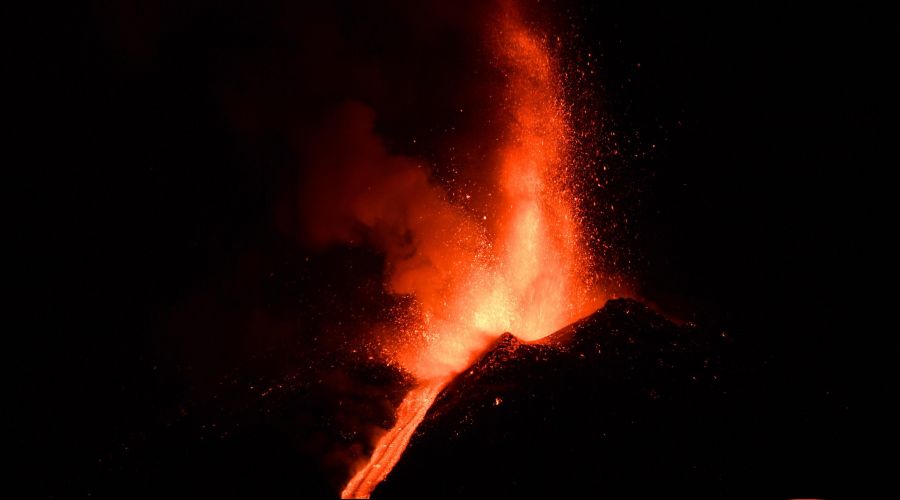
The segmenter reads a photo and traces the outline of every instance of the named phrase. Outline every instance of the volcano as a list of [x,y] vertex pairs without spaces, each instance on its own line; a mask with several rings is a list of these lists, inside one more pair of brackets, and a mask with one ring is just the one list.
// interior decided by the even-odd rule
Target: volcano
[[629,494],[698,489],[713,493],[727,492],[727,486],[749,478],[750,459],[742,456],[735,436],[743,434],[727,409],[730,380],[722,358],[730,343],[729,335],[688,324],[679,326],[631,299],[613,300],[596,313],[537,342],[525,342],[507,333],[475,364],[454,379],[436,399],[394,470],[374,491],[371,498],[405,498],[427,492],[428,496],[458,497],[487,495],[498,496]]
[[[772,427],[732,403],[732,394],[738,397],[744,364],[731,359],[731,337],[723,332],[689,323],[678,325],[636,301],[616,298],[595,313],[538,341],[526,342],[508,333],[501,336],[474,364],[456,376],[437,394],[390,473],[370,491],[372,499],[428,496],[631,493],[678,490],[724,491],[763,469],[754,457],[769,445],[758,430]],[[137,435],[101,464],[106,470],[96,494],[115,496],[138,488],[149,493],[180,492],[262,492],[273,497],[337,497],[355,471],[347,467],[347,456],[366,461],[374,452],[374,438],[397,426],[403,399],[418,389],[411,376],[402,369],[375,361],[325,356],[298,369],[298,358],[288,350],[268,353],[226,379],[211,399],[189,406],[157,428]]]

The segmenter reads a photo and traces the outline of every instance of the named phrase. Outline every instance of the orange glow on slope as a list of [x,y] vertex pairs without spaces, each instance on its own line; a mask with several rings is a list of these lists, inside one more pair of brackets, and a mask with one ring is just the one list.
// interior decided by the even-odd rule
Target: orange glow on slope
[[354,475],[345,487],[341,494],[341,498],[368,498],[375,486],[382,481],[387,474],[399,460],[413,433],[420,423],[440,390],[446,385],[446,380],[420,384],[408,393],[397,410],[397,423],[378,442],[368,463]]
[[[397,409],[397,424],[380,439],[368,464],[356,473],[342,493],[342,498],[367,498],[376,485],[387,476],[438,393],[458,373],[464,370],[503,332],[510,332],[527,341],[538,340],[602,307],[605,297],[593,286],[589,255],[582,246],[574,196],[568,192],[567,163],[571,136],[560,80],[553,59],[542,41],[525,26],[516,9],[506,2],[500,16],[500,29],[492,41],[499,68],[504,72],[508,82],[503,111],[506,122],[506,137],[497,151],[496,179],[498,196],[489,228],[471,218],[451,217],[453,224],[427,224],[427,236],[419,236],[419,242],[447,260],[433,263],[442,277],[441,285],[408,287],[417,290],[418,321],[398,347],[395,359],[421,381]],[[395,292],[407,287],[395,280],[390,284]],[[441,220],[432,213],[426,216],[433,222]]]

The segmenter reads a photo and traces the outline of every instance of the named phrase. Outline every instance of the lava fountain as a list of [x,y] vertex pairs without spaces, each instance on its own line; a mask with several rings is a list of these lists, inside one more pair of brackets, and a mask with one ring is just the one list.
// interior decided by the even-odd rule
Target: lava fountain
[[466,369],[498,336],[509,331],[525,341],[535,341],[597,310],[606,299],[595,284],[590,255],[584,247],[570,176],[572,136],[560,74],[545,39],[530,29],[515,6],[506,1],[498,11],[499,21],[491,25],[495,31],[488,37],[495,63],[506,79],[503,107],[505,134],[496,151],[494,204],[491,221],[455,217],[441,218],[422,240],[419,244],[435,244],[456,250],[443,256],[451,263],[442,263],[448,277],[431,289],[416,288],[417,318],[397,346],[393,358],[418,379],[419,385],[409,392],[397,410],[397,424],[379,439],[370,460],[355,473],[342,492],[342,498],[368,498],[373,489],[386,477],[399,458],[431,404],[454,375]]

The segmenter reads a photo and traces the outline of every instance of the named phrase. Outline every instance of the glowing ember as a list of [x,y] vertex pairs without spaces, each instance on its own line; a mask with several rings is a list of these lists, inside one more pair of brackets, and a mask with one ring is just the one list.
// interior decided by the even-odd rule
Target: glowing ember
[[342,498],[367,498],[376,485],[389,473],[438,393],[455,374],[463,370],[502,333],[511,332],[524,340],[537,340],[585,316],[602,306],[605,298],[590,284],[589,254],[582,249],[573,196],[567,190],[566,164],[569,153],[570,131],[559,78],[553,60],[541,39],[527,29],[517,11],[507,3],[500,14],[499,31],[492,40],[499,67],[507,77],[506,113],[507,127],[504,143],[497,149],[497,198],[492,212],[498,215],[489,227],[451,211],[426,213],[417,243],[429,255],[440,255],[442,259],[429,265],[438,268],[440,280],[422,285],[422,274],[394,269],[390,287],[397,293],[414,293],[420,314],[416,326],[406,333],[395,353],[396,360],[423,382],[407,396],[398,409],[397,424],[380,439],[368,464],[356,473],[342,493]]

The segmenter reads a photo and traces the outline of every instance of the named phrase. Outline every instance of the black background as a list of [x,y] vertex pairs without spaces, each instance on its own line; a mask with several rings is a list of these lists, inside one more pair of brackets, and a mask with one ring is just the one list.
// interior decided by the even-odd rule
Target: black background
[[[39,483],[38,490],[87,492],[104,470],[103,459],[189,404],[209,399],[219,381],[258,356],[330,331],[332,351],[353,337],[352,327],[334,327],[350,314],[338,305],[380,293],[380,258],[364,248],[318,252],[292,236],[291,195],[299,180],[296,145],[330,106],[348,97],[370,103],[384,120],[378,124],[389,143],[407,141],[411,129],[436,151],[404,150],[441,162],[439,129],[447,124],[442,78],[454,74],[465,88],[467,62],[458,60],[473,40],[433,37],[413,51],[408,24],[440,15],[440,10],[400,3],[311,7],[282,2],[95,3],[40,22],[49,35],[32,41],[39,54],[27,63],[35,97],[24,101],[27,117],[19,128],[36,132],[23,189],[25,208],[11,213],[22,222],[27,254],[21,266],[24,328],[9,334],[26,340],[23,349],[9,354],[27,422],[14,441],[24,450],[18,463]],[[620,268],[636,285],[637,295],[676,317],[720,326],[741,340],[748,356],[763,359],[758,388],[773,413],[783,413],[784,452],[833,455],[850,485],[864,467],[855,461],[863,403],[857,384],[869,328],[856,306],[872,290],[864,281],[875,268],[869,247],[879,131],[875,122],[884,61],[877,13],[826,5],[660,6],[638,2],[558,3],[542,6],[572,45],[569,64],[591,51],[597,72],[585,81],[604,120],[604,144],[616,144],[622,154],[609,160],[611,198],[622,204],[621,228],[611,232]],[[355,50],[366,50],[389,75],[385,91],[340,82],[357,72]],[[464,27],[482,12],[472,5],[458,8]],[[347,37],[341,49],[331,50],[330,32]],[[815,483],[815,470],[804,470],[802,476]],[[349,261],[359,277],[345,277]],[[411,89],[396,86],[407,75]]]

